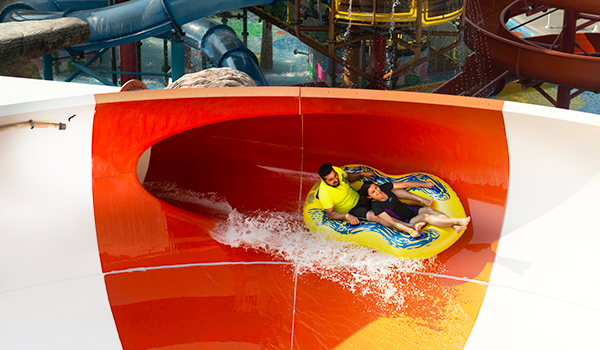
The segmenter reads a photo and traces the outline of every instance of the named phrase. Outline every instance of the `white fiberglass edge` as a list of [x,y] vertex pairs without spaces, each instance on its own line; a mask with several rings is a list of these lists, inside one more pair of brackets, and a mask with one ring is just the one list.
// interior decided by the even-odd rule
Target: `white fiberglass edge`
[[[92,190],[91,155],[92,130],[95,102],[93,94],[59,99],[60,109],[53,103],[51,109],[43,110],[44,101],[34,101],[35,108],[27,108],[27,103],[21,103],[25,112],[9,114],[10,105],[0,106],[0,126],[29,120],[65,123],[68,129],[0,127],[0,311],[0,349],[30,348],[37,349],[120,349],[121,345],[111,311],[100,262],[95,226]],[[50,84],[48,90],[56,86]]]
[[103,275],[98,275],[36,286],[8,292],[0,293],[0,349],[33,349],[56,350],[85,349],[109,350],[122,348],[108,301],[105,283]]
[[90,84],[84,84],[41,80],[0,76],[0,85],[2,92],[0,95],[0,106],[11,105],[35,101],[46,100],[50,103],[52,100],[65,97],[88,95],[99,93],[105,93],[118,92],[120,87]]
[[600,245],[600,231],[597,220],[600,207],[600,120],[597,115],[518,103],[506,102],[503,108],[510,161],[510,177],[505,219],[487,292],[474,327],[467,343],[466,349],[566,349],[582,349],[598,347],[597,328],[600,317],[600,281],[598,274],[600,263],[597,256]]

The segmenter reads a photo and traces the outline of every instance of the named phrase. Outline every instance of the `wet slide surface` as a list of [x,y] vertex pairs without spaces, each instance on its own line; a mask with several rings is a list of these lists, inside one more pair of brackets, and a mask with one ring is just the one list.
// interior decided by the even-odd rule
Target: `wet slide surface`
[[[598,75],[588,73],[600,71],[600,58],[596,55],[600,50],[600,33],[577,33],[575,40],[579,47],[575,49],[575,54],[564,53],[554,50],[549,50],[547,45],[556,42],[556,35],[530,38],[524,39],[511,32],[505,23],[512,17],[525,12],[523,1],[507,0],[497,0],[492,7],[487,0],[471,0],[466,2],[466,14],[467,28],[465,34],[465,39],[469,47],[485,57],[479,60],[487,62],[485,58],[490,58],[492,63],[515,74],[520,78],[532,79],[596,92],[600,91],[600,79]],[[593,0],[561,1],[554,0],[539,0],[530,2],[571,11],[600,15],[600,3]],[[496,73],[493,68],[482,68],[478,74],[483,76],[490,75],[490,81]],[[490,67],[484,63],[484,67]]]
[[[464,348],[485,295],[504,216],[509,176],[508,150],[500,101],[433,95],[308,88],[230,88],[224,89],[149,91],[97,95],[92,147],[94,211],[101,263],[111,308],[124,349],[160,348],[170,346],[209,348],[292,348],[296,349],[367,348],[437,349]],[[354,263],[337,268],[302,265],[293,255],[266,245],[236,245],[219,237],[219,233],[244,235],[245,230],[308,240],[311,236],[303,231],[300,212],[305,195],[316,180],[316,170],[323,161],[339,165],[355,163],[372,165],[391,175],[419,171],[437,174],[456,190],[473,222],[458,243],[432,261],[416,262],[396,260],[384,266],[392,271],[385,276],[387,296],[371,281],[352,284],[358,269]],[[136,166],[140,155],[152,146],[144,188],[137,179]],[[331,261],[344,261],[343,256],[360,257],[354,247],[343,247]],[[156,198],[165,187],[195,198],[191,201],[179,196]],[[369,250],[365,259],[389,259]]]

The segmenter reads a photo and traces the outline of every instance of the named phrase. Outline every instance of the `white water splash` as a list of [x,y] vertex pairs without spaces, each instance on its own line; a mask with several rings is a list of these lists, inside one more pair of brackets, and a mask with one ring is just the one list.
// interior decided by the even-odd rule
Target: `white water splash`
[[349,1],[348,14],[349,19],[344,33],[344,37],[347,39],[348,39],[351,33],[352,19],[352,0]]
[[[386,52],[387,60],[386,58],[387,65],[386,69],[393,70],[394,68],[394,52],[397,45],[394,41],[395,19],[396,11],[396,7],[401,4],[401,0],[393,0],[391,8],[391,17],[389,31],[389,39],[391,44],[392,50],[388,53],[386,47]],[[388,86],[391,86],[392,76],[387,79]]]
[[216,226],[211,235],[214,239],[223,244],[267,253],[276,260],[293,262],[300,277],[305,274],[315,274],[321,278],[336,282],[352,292],[375,297],[382,303],[394,305],[398,310],[403,306],[406,291],[401,288],[409,273],[421,271],[428,261],[401,259],[374,249],[334,240],[327,239],[322,235],[309,231],[305,225],[301,214],[280,212],[264,212],[244,214],[233,209],[224,199],[212,194],[202,194],[179,188],[174,184],[158,183],[144,186],[152,193],[161,199],[185,202],[228,211],[227,219]]
[[190,190],[179,188],[176,183],[168,182],[146,182],[143,185],[146,190],[158,198],[170,202],[182,202],[212,209],[222,215],[227,215],[234,210],[229,203],[223,198],[216,194],[211,192],[206,194],[200,193]]
[[[344,32],[344,40],[349,40],[353,37],[351,37],[352,31],[352,0],[349,1],[348,14],[349,20]],[[346,50],[344,50],[342,54],[342,58],[344,62],[345,63],[346,63],[348,59]],[[343,74],[347,79],[348,77],[349,71],[345,69]],[[332,62],[332,64],[337,64],[333,62]]]

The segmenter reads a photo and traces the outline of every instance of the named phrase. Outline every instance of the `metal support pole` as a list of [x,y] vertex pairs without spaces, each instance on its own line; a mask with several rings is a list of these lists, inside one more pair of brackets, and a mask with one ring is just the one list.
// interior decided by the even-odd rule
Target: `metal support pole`
[[268,22],[263,20],[262,38],[261,43],[260,68],[263,70],[273,70],[273,48],[272,25]]
[[[117,57],[116,47],[111,47],[110,52],[111,50],[111,68],[112,72],[117,70],[117,65],[116,61]],[[112,81],[115,86],[119,85],[118,84],[118,81],[117,74],[113,73],[112,76]],[[115,5],[114,4],[114,0],[109,0],[108,2],[109,6]]]
[[51,54],[48,54],[43,56],[43,74],[44,80],[53,80],[53,68],[52,63],[53,65],[53,59]]
[[56,51],[51,54],[54,61],[53,64],[53,74],[57,74],[57,75],[61,73],[60,68],[60,62],[56,61],[58,60],[58,52]]
[[[116,47],[111,47],[110,52],[111,50],[111,69],[112,71],[116,71],[117,69],[117,62],[116,64],[117,54]],[[119,85],[118,84],[118,81],[117,74],[113,73],[112,76],[112,80],[115,86]]]
[[[136,53],[137,49],[136,44],[137,43],[133,42],[119,46],[119,59],[120,63],[119,68],[122,71],[135,72],[137,69],[137,55]],[[120,82],[122,86],[129,80],[136,79],[138,75],[125,74],[121,74],[121,80]],[[130,0],[116,0],[116,4],[123,3]]]
[[318,18],[318,25],[321,26],[323,25],[322,12],[322,0],[317,0],[317,4]]
[[172,75],[172,81],[175,81],[181,77],[185,74],[185,46],[183,40],[178,34],[171,42],[171,53]]
[[367,86],[368,89],[375,89],[386,90],[389,88],[383,82],[382,77],[385,71],[386,65],[386,37],[378,34],[373,37],[371,42],[370,63],[370,69],[369,73],[376,79]]
[[[137,65],[136,66],[137,70],[135,71],[139,72],[142,72],[142,62],[141,49],[142,43],[141,41],[137,41],[136,44],[136,61]],[[138,74],[137,76],[137,80],[142,80],[142,75]]]
[[247,46],[247,39],[249,34],[247,30],[247,23],[248,15],[248,11],[245,7],[243,10],[243,28],[242,35],[244,46],[248,47]]
[[[362,40],[361,43],[359,56],[360,54],[359,66],[360,70],[365,70],[366,64],[365,56],[366,54],[366,40]],[[359,87],[361,88],[365,86],[365,81],[364,77],[360,76],[360,80]]]
[[[329,17],[329,21],[328,44],[328,50],[329,56],[334,56],[335,52],[334,45],[336,41],[335,38],[335,0],[330,0]],[[298,0],[297,9],[298,16],[300,12],[300,3]]]
[[332,59],[327,57],[328,61],[327,73],[330,79],[329,79],[328,83],[331,87],[335,87],[336,85],[336,73],[337,63]]
[[[124,71],[133,72],[137,70],[137,61],[136,46],[135,42],[126,44],[120,46],[119,49],[120,71]],[[138,75],[126,74],[121,74],[121,85],[125,84],[129,80],[136,79]]]
[[[93,63],[106,52],[108,51],[108,48],[104,48],[97,51],[94,55],[94,56],[84,63],[83,67],[88,67]],[[69,77],[65,79],[66,82],[70,82],[74,80],[76,77],[80,75],[80,73],[84,71],[80,68],[76,71],[72,73]],[[76,66],[74,61],[72,61],[72,64]]]
[[[564,13],[563,22],[562,41],[560,45],[560,51],[571,54],[574,53],[576,32],[578,14],[579,13],[565,10]],[[571,87],[559,85],[558,88],[556,107],[560,108],[569,109],[571,97]]]
[[[166,74],[167,73],[172,69],[169,65],[169,57],[168,42],[167,40],[163,40],[163,53],[164,63],[162,67],[162,72]],[[165,75],[164,87],[168,86],[168,77],[169,76]]]

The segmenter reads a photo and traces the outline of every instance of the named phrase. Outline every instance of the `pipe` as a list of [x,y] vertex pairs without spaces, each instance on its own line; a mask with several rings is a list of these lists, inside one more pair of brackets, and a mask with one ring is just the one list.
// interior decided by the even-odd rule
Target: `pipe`
[[0,131],[14,128],[17,129],[24,129],[45,128],[54,128],[60,130],[66,130],[67,125],[63,123],[41,122],[31,120],[27,121],[15,123],[0,126]]
[[257,86],[269,86],[259,66],[258,60],[253,52],[246,48],[233,29],[227,26],[217,24],[208,19],[204,18],[184,25],[182,28],[186,33],[183,39],[187,45],[196,49],[201,50],[208,56],[216,67],[227,67],[247,73],[256,82]]
[[[564,27],[562,33],[562,40],[560,46],[560,51],[565,53],[574,54],[577,25],[578,13],[570,11],[564,11],[563,23]],[[569,109],[571,97],[571,86],[559,85],[558,87],[556,103],[556,107],[560,108]]]

